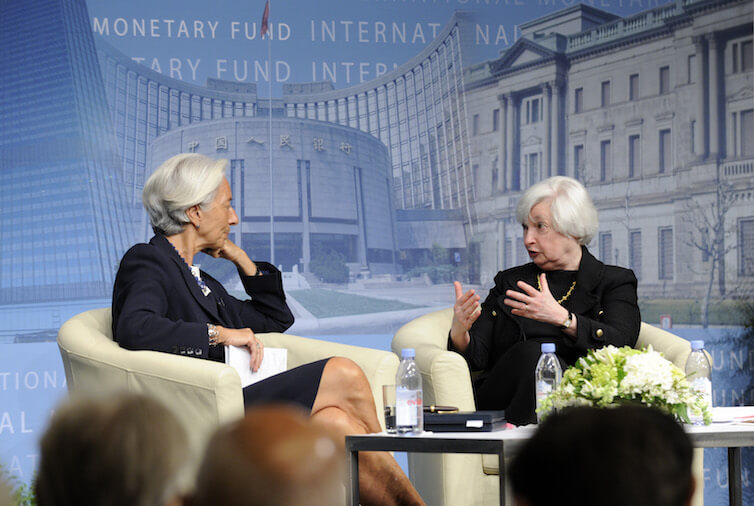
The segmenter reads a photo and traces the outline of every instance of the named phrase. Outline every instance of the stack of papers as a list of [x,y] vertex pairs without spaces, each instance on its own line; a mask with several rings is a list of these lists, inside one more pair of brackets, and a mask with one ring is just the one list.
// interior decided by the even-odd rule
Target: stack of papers
[[225,346],[225,363],[233,367],[238,373],[240,377],[242,388],[274,375],[284,372],[287,368],[287,350],[284,348],[265,348],[262,362],[257,372],[252,372],[250,365],[251,356],[248,348],[244,347],[229,346]]

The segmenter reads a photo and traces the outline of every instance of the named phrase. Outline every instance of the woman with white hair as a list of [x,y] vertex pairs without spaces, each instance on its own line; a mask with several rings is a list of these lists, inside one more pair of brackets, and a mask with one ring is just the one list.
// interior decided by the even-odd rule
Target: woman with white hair
[[460,283],[455,282],[456,303],[447,347],[463,355],[472,371],[481,371],[474,383],[476,406],[480,410],[505,409],[507,420],[518,425],[536,422],[534,372],[542,342],[553,342],[563,368],[572,365],[590,349],[608,345],[633,346],[638,338],[640,317],[637,301],[637,280],[632,270],[603,264],[590,254],[586,247],[598,230],[597,212],[583,185],[570,177],[555,176],[533,185],[525,192],[518,203],[516,217],[523,227],[524,244],[532,262],[500,272],[495,276],[494,286],[480,308],[480,298],[473,289],[464,293]]
[[[123,256],[115,281],[112,308],[114,339],[126,349],[160,351],[219,361],[224,361],[224,345],[247,347],[251,354],[251,369],[257,370],[264,357],[264,345],[255,335],[259,332],[283,332],[293,324],[294,318],[286,302],[280,272],[270,263],[252,261],[245,251],[228,239],[230,227],[239,221],[231,203],[231,188],[226,178],[227,160],[214,160],[198,154],[179,154],[166,161],[151,175],[144,187],[143,201],[155,234],[148,244],[136,244]],[[243,388],[245,407],[268,402],[289,403],[303,407],[314,421],[331,427],[341,435],[381,431],[368,379],[358,365],[346,358],[335,357],[297,367]],[[390,454],[378,452],[363,454],[361,479],[363,504],[424,504]],[[240,300],[230,295],[220,283],[194,265],[194,259],[200,252],[231,261],[236,267],[249,299]]]

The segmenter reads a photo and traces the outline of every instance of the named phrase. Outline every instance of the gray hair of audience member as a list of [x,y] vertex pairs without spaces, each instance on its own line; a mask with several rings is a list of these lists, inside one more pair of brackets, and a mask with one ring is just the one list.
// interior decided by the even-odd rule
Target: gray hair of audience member
[[526,225],[532,208],[541,202],[551,200],[552,226],[556,231],[568,236],[574,237],[580,245],[586,245],[592,240],[598,229],[598,220],[597,211],[591,198],[582,184],[573,178],[562,176],[554,176],[539,182],[528,188],[519,200],[516,211],[516,219],[521,225]]
[[328,429],[311,421],[304,411],[288,405],[268,405],[250,409],[244,419],[220,429],[210,441],[199,471],[195,493],[185,501],[188,506],[330,506],[344,503],[344,481],[345,455],[342,438],[330,433]]
[[690,503],[695,487],[692,471],[693,447],[683,428],[669,415],[656,409],[640,406],[622,406],[614,408],[577,407],[550,415],[521,449],[511,465],[509,476],[518,506],[599,506],[609,504],[613,506],[686,506]]
[[205,210],[210,206],[226,174],[228,163],[226,159],[213,159],[200,154],[184,153],[172,157],[158,167],[145,184],[142,196],[142,202],[149,216],[151,225],[156,232],[161,232],[168,236],[180,233],[189,221],[186,211],[197,204]]
[[190,480],[188,440],[185,430],[174,414],[157,401],[145,396],[129,394],[107,398],[79,398],[68,401],[56,410],[40,443],[40,462],[35,488],[38,506],[160,506],[173,503],[185,492]]

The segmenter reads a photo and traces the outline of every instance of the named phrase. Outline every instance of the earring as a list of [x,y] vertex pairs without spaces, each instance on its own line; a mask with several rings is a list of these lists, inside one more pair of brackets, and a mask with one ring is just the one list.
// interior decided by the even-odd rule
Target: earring
[[195,225],[195,229],[197,229],[197,230],[201,227],[198,225],[199,224]]

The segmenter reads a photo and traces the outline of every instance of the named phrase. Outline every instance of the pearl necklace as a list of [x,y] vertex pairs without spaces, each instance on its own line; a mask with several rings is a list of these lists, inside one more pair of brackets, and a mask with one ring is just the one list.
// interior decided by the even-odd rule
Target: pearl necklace
[[[557,303],[562,305],[562,303],[566,301],[569,298],[576,286],[576,281],[574,280],[566,294],[558,300],[557,299]],[[542,292],[542,289],[540,277],[538,274],[537,279],[537,286],[539,291]]]

